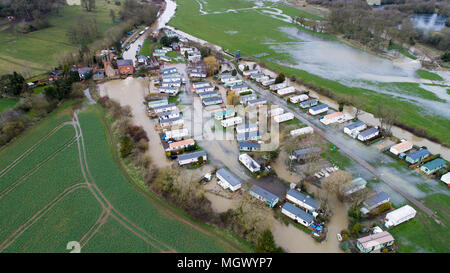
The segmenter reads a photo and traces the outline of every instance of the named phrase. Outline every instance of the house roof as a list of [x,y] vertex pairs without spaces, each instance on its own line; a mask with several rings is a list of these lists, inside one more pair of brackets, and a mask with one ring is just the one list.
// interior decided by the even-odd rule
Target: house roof
[[303,210],[297,207],[293,204],[289,202],[287,202],[283,204],[282,209],[286,210],[291,213],[295,215],[301,219],[309,223],[309,224],[313,223],[314,217]]
[[357,239],[358,242],[366,249],[367,249],[383,244],[390,242],[395,240],[392,235],[388,232],[387,231],[383,231],[383,232],[371,235]]
[[357,122],[352,123],[344,127],[350,130],[353,130],[354,129],[365,125],[365,123],[361,121],[357,121]]
[[413,145],[413,143],[409,141],[404,141],[391,147],[391,149],[402,150]]
[[259,143],[249,142],[241,142],[239,143],[240,147],[256,148],[259,148],[260,146],[260,144]]
[[218,174],[224,178],[229,184],[233,186],[237,186],[237,185],[241,184],[241,182],[236,176],[226,169],[224,168],[220,168],[222,169],[217,170],[217,174]]
[[199,94],[200,98],[212,95],[215,95],[215,97],[218,97],[218,93],[215,91],[211,91],[202,93]]
[[287,193],[287,195],[289,195],[295,198],[312,207],[315,209],[318,209],[319,207],[319,206],[316,201],[309,196],[302,193],[294,189],[290,189]]
[[262,98],[260,98],[253,100],[249,100],[248,102],[249,104],[253,104],[261,102],[266,102],[266,99]]
[[320,153],[321,151],[322,150],[318,147],[307,147],[309,148],[305,148],[299,149],[294,151],[294,155],[298,158],[303,159],[310,155],[314,153]]
[[428,150],[426,149],[421,149],[419,150],[408,154],[407,157],[408,157],[414,160],[419,159],[425,156],[428,156],[430,154]]
[[227,109],[229,110],[226,110],[218,112],[215,113],[215,116],[218,117],[224,116],[228,114],[236,112],[232,109]]
[[117,60],[117,65],[120,66],[126,66],[131,65],[132,67],[133,63],[132,60],[128,59],[124,59],[126,60]]
[[176,106],[174,103],[171,103],[169,104],[156,107],[153,107],[153,110],[157,110],[161,109],[170,108]]
[[365,187],[367,183],[368,182],[364,179],[360,177],[359,177],[348,183],[344,184],[341,189],[345,191],[345,192],[350,191],[361,186]]
[[447,184],[449,185],[450,183],[450,172],[447,173],[443,175],[442,174],[441,181],[442,181]]
[[302,105],[308,105],[312,103],[318,102],[318,100],[316,99],[310,99],[312,100],[308,100],[300,103]]
[[256,128],[258,127],[258,123],[254,123],[250,124],[246,125],[247,124],[238,125],[236,128],[236,130],[242,130],[247,129]]
[[430,170],[434,170],[440,168],[446,164],[446,161],[444,159],[440,158],[437,158],[424,164],[423,167],[425,167]]
[[361,134],[358,134],[362,136],[362,137],[366,137],[378,132],[379,131],[378,128],[374,127],[370,128],[359,133]]
[[326,104],[320,104],[322,105],[318,105],[311,108],[310,110],[317,111],[323,109],[328,108],[328,105]]
[[210,85],[208,86],[197,87],[196,89],[199,90],[207,89],[214,88],[214,86]]
[[170,143],[169,146],[170,148],[179,147],[177,146],[191,145],[195,144],[195,141],[192,139],[187,139],[185,140],[179,141]]
[[177,110],[173,111],[167,111],[161,112],[157,114],[158,117],[169,116],[169,115],[179,113],[179,111]]
[[324,116],[324,118],[333,118],[344,115],[342,112],[335,112]]
[[278,200],[278,197],[274,194],[256,185],[253,185],[250,190],[252,192],[258,195],[271,202],[274,202]]
[[205,151],[197,151],[199,152],[195,152],[187,154],[183,154],[178,156],[178,161],[189,160],[187,159],[197,158],[201,156],[205,156],[207,155]]
[[377,193],[368,198],[364,201],[364,204],[368,207],[372,207],[381,202],[389,199],[390,198],[388,194],[384,192],[377,192]]
[[168,119],[160,120],[160,124],[168,123],[179,120],[181,119],[182,121],[182,117],[180,116],[177,117]]
[[245,84],[241,84],[239,85],[235,85],[231,87],[231,90],[234,90],[242,88],[247,88],[249,87]]
[[240,139],[248,139],[256,136],[260,136],[260,132],[258,131],[254,131],[250,132],[246,132],[237,134],[237,138]]
[[206,81],[202,81],[200,82],[194,82],[193,85],[194,87],[199,85],[206,84],[210,84],[210,82]]
[[204,104],[206,102],[210,102],[221,101],[222,103],[222,98],[220,97],[214,97],[212,98],[207,98],[203,99]]

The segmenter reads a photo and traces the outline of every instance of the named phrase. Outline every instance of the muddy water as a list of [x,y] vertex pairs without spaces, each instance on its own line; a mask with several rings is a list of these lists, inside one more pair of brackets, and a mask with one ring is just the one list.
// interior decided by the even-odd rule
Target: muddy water
[[112,99],[116,100],[123,106],[129,105],[132,108],[133,120],[135,124],[144,128],[150,140],[149,143],[149,153],[155,166],[161,168],[170,166],[170,162],[166,158],[164,150],[159,140],[159,136],[154,127],[155,124],[147,115],[144,103],[143,105],[144,98],[148,91],[149,82],[147,78],[137,78],[129,77],[124,80],[115,80],[99,85],[100,95],[103,96],[107,95]]

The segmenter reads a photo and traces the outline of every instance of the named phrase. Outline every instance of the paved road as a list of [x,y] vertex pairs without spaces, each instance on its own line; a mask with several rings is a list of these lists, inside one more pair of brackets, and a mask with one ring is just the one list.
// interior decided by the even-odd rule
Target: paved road
[[[287,101],[276,96],[271,92],[267,90],[262,88],[258,85],[251,81],[247,79],[243,78],[243,76],[238,73],[238,77],[241,79],[249,86],[258,93],[273,103],[277,104],[285,110],[293,113],[295,117],[299,119],[303,123],[313,128],[315,132],[339,148],[342,152],[355,161],[389,186],[406,199],[415,205],[422,210],[428,215],[433,217],[437,217],[433,212],[422,203],[406,192],[401,189],[393,183],[387,180],[384,180],[382,174],[380,173],[366,161],[354,153],[346,146],[341,143],[335,138],[334,134],[322,130],[318,128],[314,125],[306,118],[299,113],[299,111],[294,111],[288,107]],[[237,69],[232,62],[228,63],[235,69]]]

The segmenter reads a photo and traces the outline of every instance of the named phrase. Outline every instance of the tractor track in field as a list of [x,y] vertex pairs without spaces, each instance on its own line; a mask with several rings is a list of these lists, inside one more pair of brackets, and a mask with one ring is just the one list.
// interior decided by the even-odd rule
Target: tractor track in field
[[78,189],[89,186],[86,182],[81,182],[68,187],[64,190],[54,199],[42,208],[17,229],[6,238],[0,245],[0,252],[1,252],[8,247],[21,235],[34,224],[43,216],[54,206],[62,200],[69,194]]
[[71,139],[46,158],[37,164],[27,172],[15,182],[0,192],[0,200],[13,190],[28,178],[34,174],[37,171],[45,164],[54,158],[60,153],[64,151],[64,150],[72,145],[76,141],[76,137],[74,137]]
[[58,131],[63,127],[66,125],[72,124],[72,122],[63,122],[54,128],[46,135],[37,142],[34,144],[24,152],[17,158],[2,170],[0,172],[0,178],[3,176],[11,169],[16,165],[22,161],[28,155],[36,149],[41,143],[45,141]]

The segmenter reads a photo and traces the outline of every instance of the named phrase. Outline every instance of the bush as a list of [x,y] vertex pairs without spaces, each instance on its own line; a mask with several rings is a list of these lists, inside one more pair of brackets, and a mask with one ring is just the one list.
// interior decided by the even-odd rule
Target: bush
[[132,142],[130,137],[126,136],[123,136],[121,140],[121,144],[120,153],[122,158],[125,158],[130,155],[134,147],[133,143]]
[[276,78],[275,80],[275,84],[281,83],[285,81],[285,77],[284,73],[280,73]]
[[381,213],[382,213],[391,209],[392,208],[392,204],[390,202],[386,202],[388,203],[385,203],[379,206],[378,208],[378,212]]
[[256,253],[281,253],[283,252],[281,248],[276,246],[274,238],[272,232],[268,229],[266,229],[262,234],[258,240],[255,250]]

